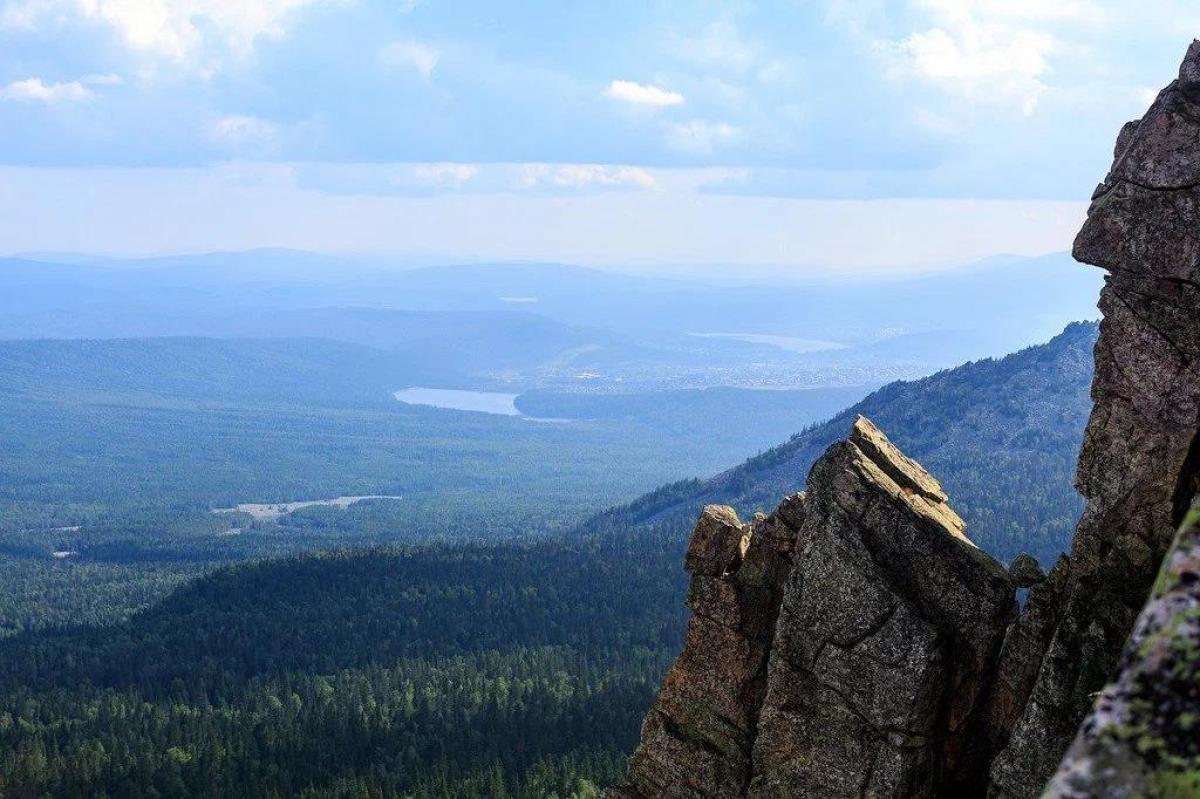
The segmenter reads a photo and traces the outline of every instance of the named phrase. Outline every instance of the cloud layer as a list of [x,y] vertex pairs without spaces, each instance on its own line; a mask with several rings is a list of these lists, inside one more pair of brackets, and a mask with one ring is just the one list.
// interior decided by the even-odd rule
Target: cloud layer
[[[1141,114],[1159,86],[1171,79],[1187,43],[1200,32],[1200,12],[1191,0],[869,0],[761,0],[746,2],[494,4],[493,0],[446,2],[359,0],[0,0],[0,166],[40,171],[52,188],[65,173],[93,178],[111,169],[194,170],[218,182],[240,168],[276,176],[299,195],[310,191],[348,220],[378,203],[479,204],[479,213],[496,211],[517,196],[527,209],[595,202],[639,230],[647,213],[684,214],[690,202],[727,213],[702,219],[737,240],[743,218],[729,209],[785,203],[911,199],[1082,202],[1109,158],[1114,133],[1126,119]],[[1005,216],[1016,240],[1023,238],[1016,213]],[[868,245],[848,234],[848,249]]]

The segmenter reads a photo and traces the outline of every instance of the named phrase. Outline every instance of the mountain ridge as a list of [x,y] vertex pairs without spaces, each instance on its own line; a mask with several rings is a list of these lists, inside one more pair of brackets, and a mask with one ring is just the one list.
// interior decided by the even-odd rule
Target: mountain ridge
[[[802,488],[808,468],[829,445],[839,439],[857,414],[879,420],[899,446],[940,474],[971,524],[973,539],[1004,561],[1030,550],[1044,563],[1052,562],[1066,546],[1081,502],[1069,484],[1090,401],[1087,388],[1091,373],[1091,350],[1099,330],[1094,322],[1073,323],[1047,344],[1033,346],[999,359],[982,359],[917,380],[892,382],[828,420],[793,436],[790,440],[707,479],[686,480],[663,486],[625,505],[599,513],[581,527],[584,532],[627,526],[648,526],[663,522],[690,523],[696,508],[712,503],[733,505],[743,515],[768,510],[776,497]],[[978,435],[989,430],[1012,448],[1013,461],[1024,460],[1021,469],[1051,469],[1060,479],[1044,506],[1062,505],[1064,509],[1052,526],[1022,540],[1004,541],[990,518],[980,518],[982,477],[960,474],[969,454],[955,449],[964,445],[964,426]],[[1047,392],[1034,403],[1026,397],[1026,407],[989,412],[989,402],[1020,384]],[[926,405],[933,400],[947,405],[958,418],[941,417],[943,431],[923,429],[914,402]],[[1017,496],[1039,482],[1020,471],[1000,476],[1013,481]],[[1025,427],[999,430],[997,416],[1011,411],[1011,421],[1025,420]],[[968,382],[986,393],[964,402]],[[1049,417],[1056,417],[1057,427],[1045,424]],[[996,385],[1001,379],[1009,381],[1003,388]]]

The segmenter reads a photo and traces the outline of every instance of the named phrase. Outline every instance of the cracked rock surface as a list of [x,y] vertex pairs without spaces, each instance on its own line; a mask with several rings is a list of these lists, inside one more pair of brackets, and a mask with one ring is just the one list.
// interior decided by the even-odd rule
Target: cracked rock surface
[[[1037,564],[1018,558],[1007,572],[972,545],[936,480],[895,448],[869,421],[859,418],[848,439],[833,445],[811,469],[806,495],[788,497],[775,513],[744,526],[729,508],[706,508],[687,553],[693,615],[685,645],[647,719],[626,780],[610,797],[957,797],[1080,799],[1200,797],[1200,513],[1188,509],[1200,490],[1200,40],[1190,47],[1177,79],[1160,94],[1144,118],[1121,129],[1110,174],[1097,189],[1073,254],[1109,272],[1099,303],[1104,316],[1095,353],[1094,401],[1075,480],[1087,503],[1070,551],[1044,576]],[[1017,586],[1030,590],[1018,617],[1014,597]]]
[[1017,614],[1013,586],[1002,567],[968,541],[962,520],[951,510],[938,483],[918,465],[901,454],[868,420],[859,417],[848,440],[834,445],[814,466],[808,478],[807,509],[794,565],[787,583],[769,666],[768,688],[755,745],[754,771],[749,797],[931,796],[940,786],[973,781],[963,770],[982,698],[1006,626]]
[[705,507],[693,533],[684,564],[691,577],[687,603],[692,611],[683,650],[664,680],[658,698],[644,721],[640,745],[631,758],[625,783],[608,791],[608,797],[742,797],[751,774],[751,755],[761,702],[766,690],[767,664],[786,575],[789,571],[797,534],[804,520],[804,497],[798,494],[787,497],[774,513],[744,525],[729,506]]
[[1030,601],[1005,654],[1004,670],[1037,677],[1018,685],[1005,697],[1008,713],[1016,719],[1010,743],[994,764],[992,796],[1022,799],[1039,795],[1092,703],[1092,697],[1116,671],[1120,654],[1180,521],[1196,491],[1200,464],[1200,149],[1200,41],[1190,47],[1177,80],[1165,88],[1142,120],[1127,124],[1119,134],[1113,167],[1096,194],[1073,250],[1077,260],[1102,267],[1110,273],[1099,302],[1104,315],[1097,347],[1092,410],[1078,467],[1077,486],[1088,501],[1069,555],[1031,593]]
[[646,721],[625,782],[608,793],[612,797],[932,796],[942,784],[978,784],[983,758],[971,757],[990,671],[1007,625],[1015,616],[1014,586],[1003,568],[971,543],[936,480],[900,452],[868,420],[859,417],[847,440],[834,445],[812,468],[806,494],[789,496],[775,513],[743,526],[728,507],[706,507],[693,535],[687,556],[692,616],[683,653],[672,668]]

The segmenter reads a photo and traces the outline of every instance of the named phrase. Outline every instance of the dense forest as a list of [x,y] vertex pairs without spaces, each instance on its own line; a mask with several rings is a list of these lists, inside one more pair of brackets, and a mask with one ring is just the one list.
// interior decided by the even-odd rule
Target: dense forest
[[13,755],[0,762],[0,794],[92,796],[278,795],[331,796],[591,796],[595,785],[618,773],[662,672],[680,642],[682,581],[676,542],[654,537],[614,538],[569,544],[546,542],[504,547],[467,546],[320,554],[232,567],[182,589],[155,607],[114,628],[81,627],[18,635],[0,643],[0,747]]
[[[317,505],[265,520],[243,512],[212,513],[217,498],[234,505],[234,471],[203,481],[173,505],[147,496],[116,506],[108,501],[123,481],[165,466],[136,452],[168,453],[179,433],[135,413],[126,420],[127,455],[86,469],[66,462],[34,472],[23,500],[16,480],[0,526],[0,748],[0,796],[60,796],[549,797],[590,797],[620,772],[662,674],[679,647],[684,620],[682,554],[690,526],[703,502],[734,502],[744,514],[771,508],[780,496],[801,486],[810,461],[862,411],[942,479],[977,542],[1002,559],[1028,548],[1045,562],[1061,552],[1078,509],[1070,474],[1085,419],[1095,325],[1075,325],[1047,345],[883,388],[855,407],[714,478],[675,483],[578,525],[592,466],[563,470],[554,426],[499,419],[532,432],[503,445],[536,460],[579,491],[555,511],[539,485],[517,486],[515,465],[488,445],[464,443],[495,420],[418,408],[413,418],[461,426],[453,457],[489,476],[473,488],[452,486],[338,508]],[[312,481],[269,492],[272,500],[319,487],[341,494],[347,484],[320,484],[318,452],[329,442],[331,469],[346,469],[336,442],[361,455],[400,427],[321,436],[385,410],[359,407],[316,424],[313,448],[236,466],[261,482],[298,476]],[[602,426],[664,411],[639,398],[584,400],[535,394],[529,404]],[[294,447],[317,411],[299,407],[294,422],[251,402],[241,410]],[[104,403],[80,402],[78,416],[59,400],[46,400],[45,424],[86,426],[88,415],[107,413]],[[734,395],[703,392],[697,417],[719,415]],[[406,434],[421,431],[408,458],[450,431],[413,425]],[[204,474],[184,464],[156,478],[182,486]],[[351,485],[366,494],[398,489],[371,477]],[[33,403],[27,393],[8,413],[11,431]],[[240,418],[226,399],[212,402],[228,418]],[[71,500],[70,483],[83,473],[82,493]],[[214,444],[210,464],[229,454]],[[408,425],[402,410],[389,425]]]
[[[508,348],[509,362],[579,342],[546,335],[547,322],[492,314],[466,318],[454,313],[425,330],[427,314],[362,310],[315,314],[371,342],[393,341],[393,349],[318,339],[232,339],[0,340],[0,583],[21,589],[0,592],[0,636],[72,621],[103,623],[122,620],[189,580],[224,565],[330,547],[439,541],[495,541],[565,535],[590,513],[680,476],[708,473],[760,450],[867,393],[867,388],[769,392],[735,389],[630,394],[620,398],[535,392],[532,401],[570,418],[560,423],[402,404],[391,393],[422,375],[394,347],[445,335],[452,322],[464,347],[498,330],[505,331],[491,346]],[[345,509],[311,507],[268,522],[210,511],[239,504],[315,500],[348,495],[398,495],[400,500],[364,502]]]

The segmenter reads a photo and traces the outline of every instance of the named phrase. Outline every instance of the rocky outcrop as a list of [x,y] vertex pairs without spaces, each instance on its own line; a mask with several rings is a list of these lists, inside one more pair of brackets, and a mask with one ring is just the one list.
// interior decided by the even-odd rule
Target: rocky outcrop
[[1124,652],[1120,677],[1103,691],[1045,794],[1048,799],[1178,799],[1200,796],[1200,504],[1185,521],[1157,579],[1151,599],[1139,617]]
[[626,780],[610,797],[871,796],[933,796],[938,785],[980,785],[987,759],[978,755],[985,693],[1005,629],[1016,615],[1013,584],[1002,567],[972,545],[937,481],[899,451],[868,420],[859,417],[848,440],[833,445],[811,470],[807,494],[790,496],[776,512],[745,527],[727,507],[706,508],[692,536],[686,563],[692,578],[688,602],[693,611],[684,650],[666,677],[658,700],[648,716]]
[[[1105,268],[1110,274],[1099,303],[1104,315],[1097,347],[1092,412],[1079,462],[1077,484],[1088,502],[1068,559],[1057,565],[1049,580],[1036,588],[1005,654],[1004,669],[1015,686],[1004,700],[1011,711],[1020,708],[1009,746],[995,762],[993,796],[1018,798],[1038,796],[1092,702],[1092,697],[1115,672],[1122,647],[1148,594],[1162,559],[1197,487],[1200,470],[1200,160],[1200,44],[1190,47],[1178,80],[1164,90],[1141,121],[1127,124],[1118,137],[1114,166],[1097,191],[1073,252],[1078,260]],[[1037,676],[1027,689],[1021,684],[1030,672]]]
[[972,781],[968,752],[983,693],[1006,627],[1016,614],[1013,586],[1002,567],[968,541],[963,522],[950,508],[939,484],[918,465],[901,454],[869,421],[859,417],[848,440],[834,445],[814,466],[808,478],[806,519],[798,537],[796,561],[788,578],[769,666],[768,689],[760,719],[749,797],[791,797],[930,796],[940,786]]
[[641,743],[632,756],[626,782],[608,792],[609,797],[742,797],[751,776],[751,758],[760,707],[767,688],[767,665],[786,577],[790,570],[797,533],[804,521],[804,497],[798,494],[786,498],[773,515],[757,517],[751,525],[742,524],[731,508],[716,505],[705,508],[692,536],[684,565],[691,577],[687,603],[692,611],[683,651],[666,676],[658,698],[643,724]]
[[[685,647],[647,721],[627,779],[615,797],[988,797],[992,799],[1158,797],[1200,796],[1200,534],[1187,511],[1200,486],[1200,41],[1188,50],[1178,79],[1162,92],[1142,120],[1128,124],[1119,134],[1113,168],[1098,188],[1074,248],[1076,259],[1108,270],[1099,305],[1104,315],[1095,352],[1094,401],[1075,480],[1087,503],[1070,552],[1045,575],[1031,558],[1018,557],[1007,571],[973,547],[936,481],[863,418],[812,467],[805,494],[745,528],[728,509],[706,509],[688,550],[693,618]],[[1015,589],[1029,589],[1024,607],[1015,619]]]

